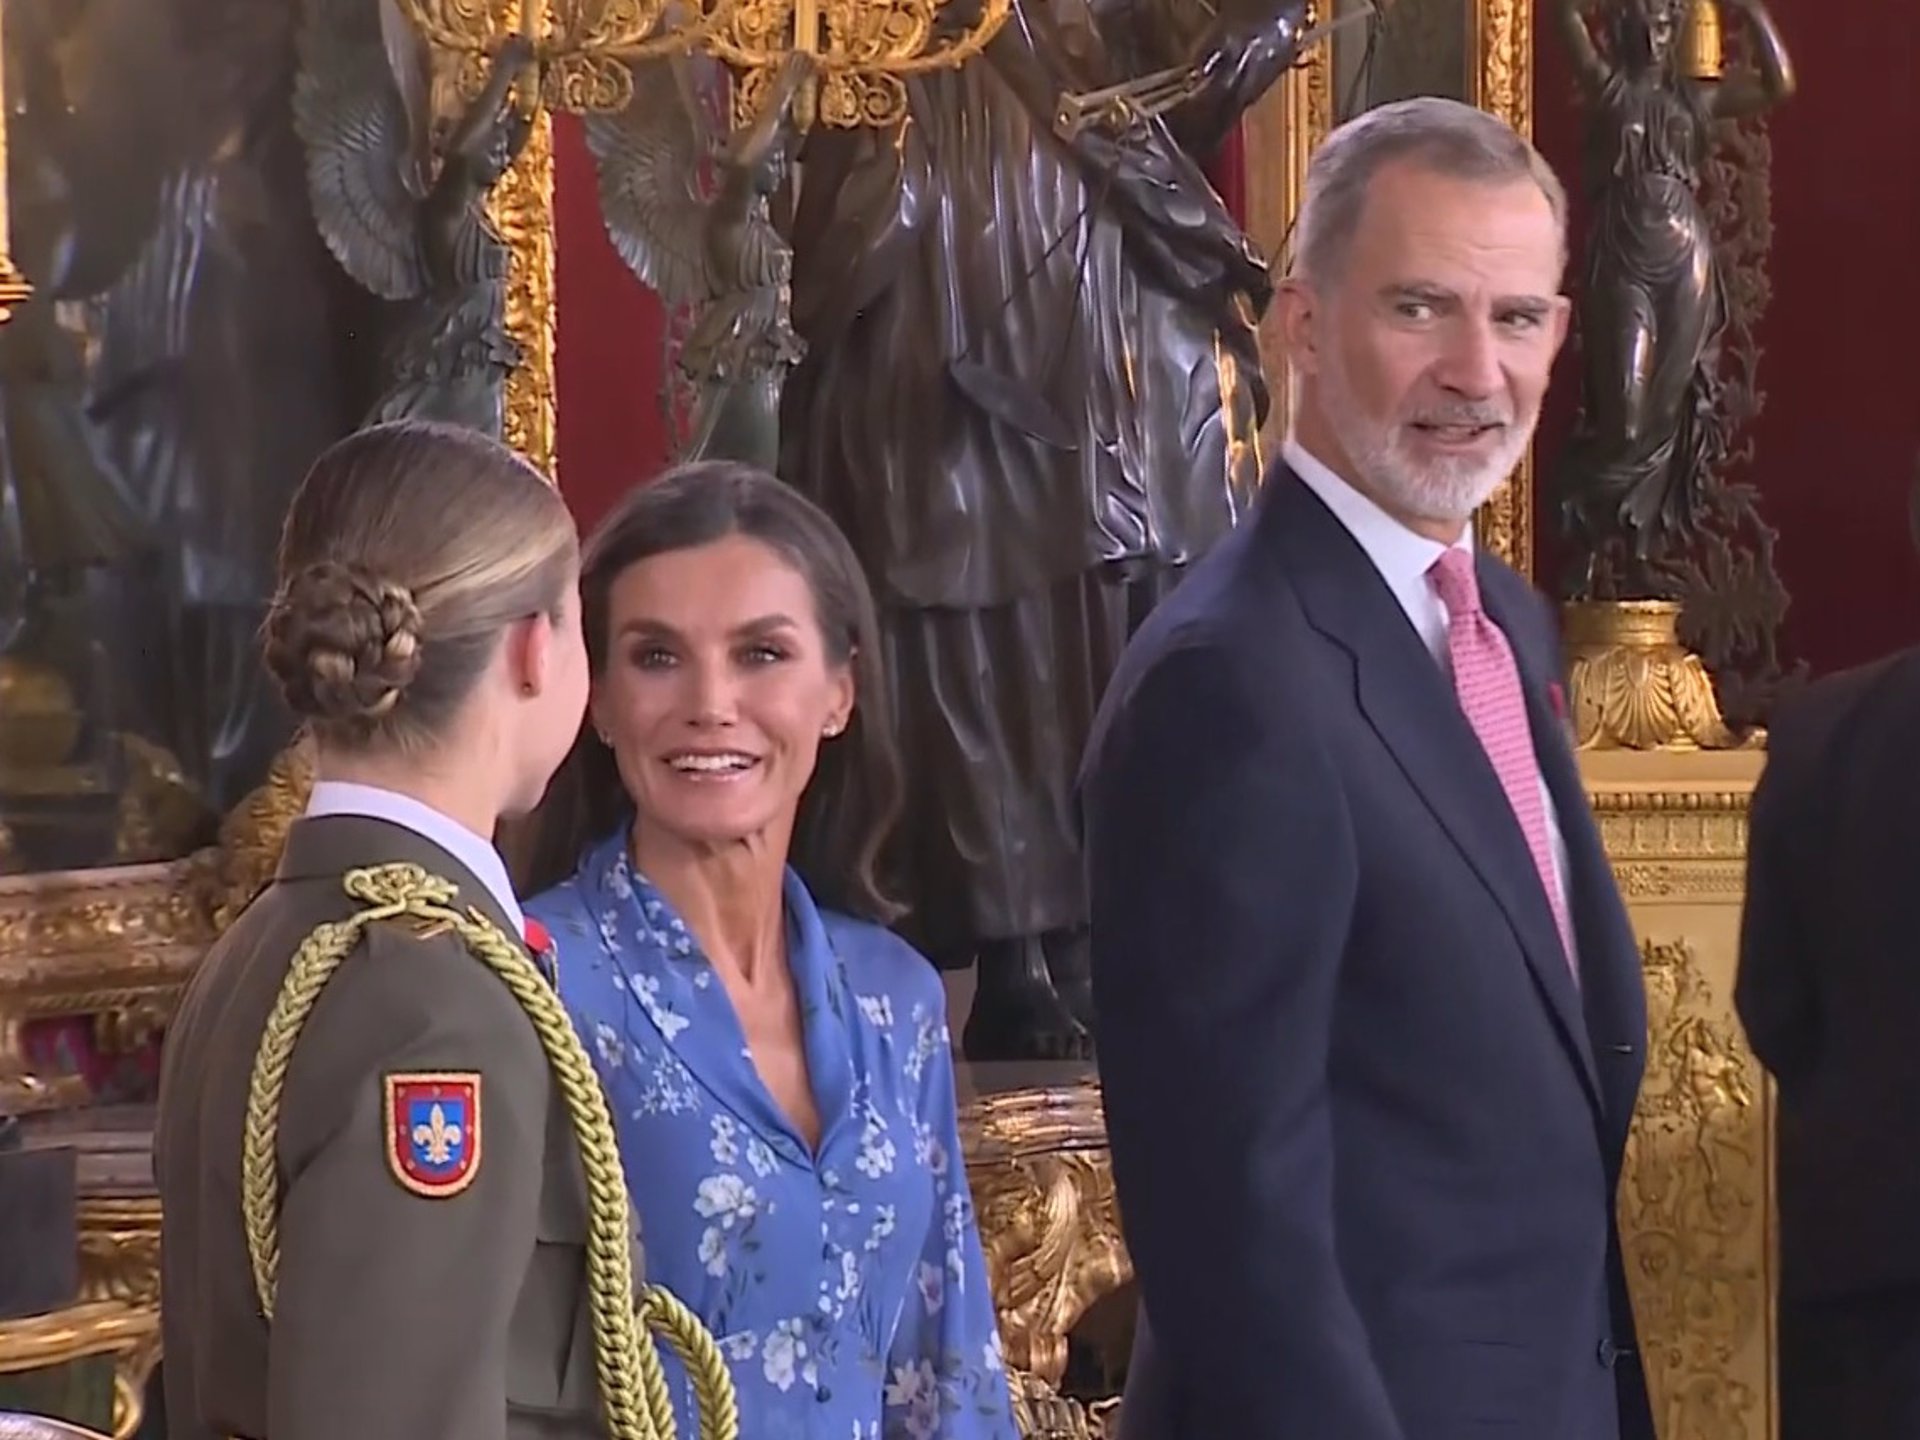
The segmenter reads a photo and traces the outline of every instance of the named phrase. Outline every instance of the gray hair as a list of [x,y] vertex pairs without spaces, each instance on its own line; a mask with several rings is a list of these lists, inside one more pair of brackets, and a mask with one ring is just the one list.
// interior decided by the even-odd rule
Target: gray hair
[[1357,231],[1370,184],[1380,170],[1403,162],[1444,177],[1492,184],[1532,180],[1546,196],[1560,232],[1561,264],[1566,263],[1567,197],[1560,180],[1532,144],[1495,115],[1454,100],[1424,95],[1375,107],[1336,128],[1317,149],[1310,163],[1296,237],[1297,272],[1309,282],[1334,276]]

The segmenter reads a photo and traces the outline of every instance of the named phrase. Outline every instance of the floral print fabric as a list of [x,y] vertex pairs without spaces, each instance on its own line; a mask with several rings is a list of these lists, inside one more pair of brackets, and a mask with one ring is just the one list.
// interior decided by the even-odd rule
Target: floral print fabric
[[[806,1060],[823,1128],[817,1152],[811,1150],[761,1082],[728,995],[684,923],[630,863],[622,834],[591,850],[574,877],[526,907],[553,935],[561,995],[591,1054],[608,1097],[645,1246],[648,1281],[670,1288],[702,1318],[720,1343],[738,1388],[744,1440],[1017,1440],[994,1313],[961,1157],[943,985],[929,963],[887,930],[819,911],[796,875],[785,882],[790,964],[801,1011]],[[695,1434],[689,1386],[669,1354],[680,1434]]]

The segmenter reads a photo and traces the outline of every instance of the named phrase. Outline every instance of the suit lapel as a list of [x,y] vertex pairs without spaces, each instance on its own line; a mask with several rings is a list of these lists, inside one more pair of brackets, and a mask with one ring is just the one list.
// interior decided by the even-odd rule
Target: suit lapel
[[[1581,961],[1581,989],[1590,1055],[1596,1044],[1623,1054],[1645,1048],[1645,1006],[1641,993],[1639,944],[1620,904],[1612,867],[1588,814],[1588,803],[1564,719],[1546,699],[1556,678],[1540,666],[1537,648],[1520,642],[1518,616],[1510,624],[1499,586],[1485,585],[1489,612],[1509,635],[1521,671],[1537,758],[1559,817],[1561,834],[1566,848],[1568,901]],[[1636,1091],[1610,1097],[1607,1109],[1621,1140],[1631,1117]]]
[[1353,657],[1358,705],[1407,778],[1503,911],[1517,939],[1535,984],[1599,1107],[1602,1101],[1581,1001],[1527,842],[1485,750],[1464,714],[1454,691],[1363,549],[1305,486],[1283,471],[1269,484],[1262,524],[1270,525],[1311,624]]

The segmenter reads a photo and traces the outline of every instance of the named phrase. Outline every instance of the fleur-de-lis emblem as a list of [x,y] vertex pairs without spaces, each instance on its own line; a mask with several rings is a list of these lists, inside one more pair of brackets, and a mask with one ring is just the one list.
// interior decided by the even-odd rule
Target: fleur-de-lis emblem
[[445,1199],[462,1193],[480,1170],[482,1137],[482,1075],[469,1072],[399,1072],[384,1076],[387,1159],[394,1178],[408,1191],[427,1198]]
[[448,1122],[443,1107],[439,1104],[433,1104],[427,1122],[416,1125],[412,1133],[413,1141],[420,1146],[429,1164],[440,1166],[449,1163],[455,1150],[462,1142],[462,1131],[460,1125]]

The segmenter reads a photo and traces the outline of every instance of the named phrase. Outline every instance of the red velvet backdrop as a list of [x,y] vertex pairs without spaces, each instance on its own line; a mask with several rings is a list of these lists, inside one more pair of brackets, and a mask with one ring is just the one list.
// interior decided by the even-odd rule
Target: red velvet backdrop
[[[1757,454],[1749,477],[1760,489],[1764,516],[1780,531],[1778,566],[1793,600],[1782,638],[1786,653],[1826,672],[1920,641],[1920,568],[1908,539],[1907,496],[1920,450],[1920,368],[1910,347],[1920,335],[1920,289],[1909,281],[1920,243],[1920,95],[1908,73],[1920,50],[1920,4],[1899,0],[1834,7],[1830,0],[1770,0],[1795,59],[1801,90],[1772,117],[1773,294],[1762,325],[1759,380],[1767,402],[1752,431]],[[1570,185],[1577,185],[1581,120],[1564,54],[1542,17],[1537,43],[1537,144]],[[1541,432],[1542,480],[1547,481],[1577,393],[1577,358],[1569,346]],[[1538,520],[1543,543],[1554,520],[1543,483]]]
[[[558,399],[557,464],[560,485],[582,526],[590,528],[627,487],[650,477],[665,465],[668,443],[660,402],[663,365],[661,307],[627,270],[608,239],[601,220],[592,161],[576,118],[558,115],[555,121],[555,234],[558,319],[555,362]],[[1236,136],[1209,170],[1234,214],[1245,214],[1241,147]]]

